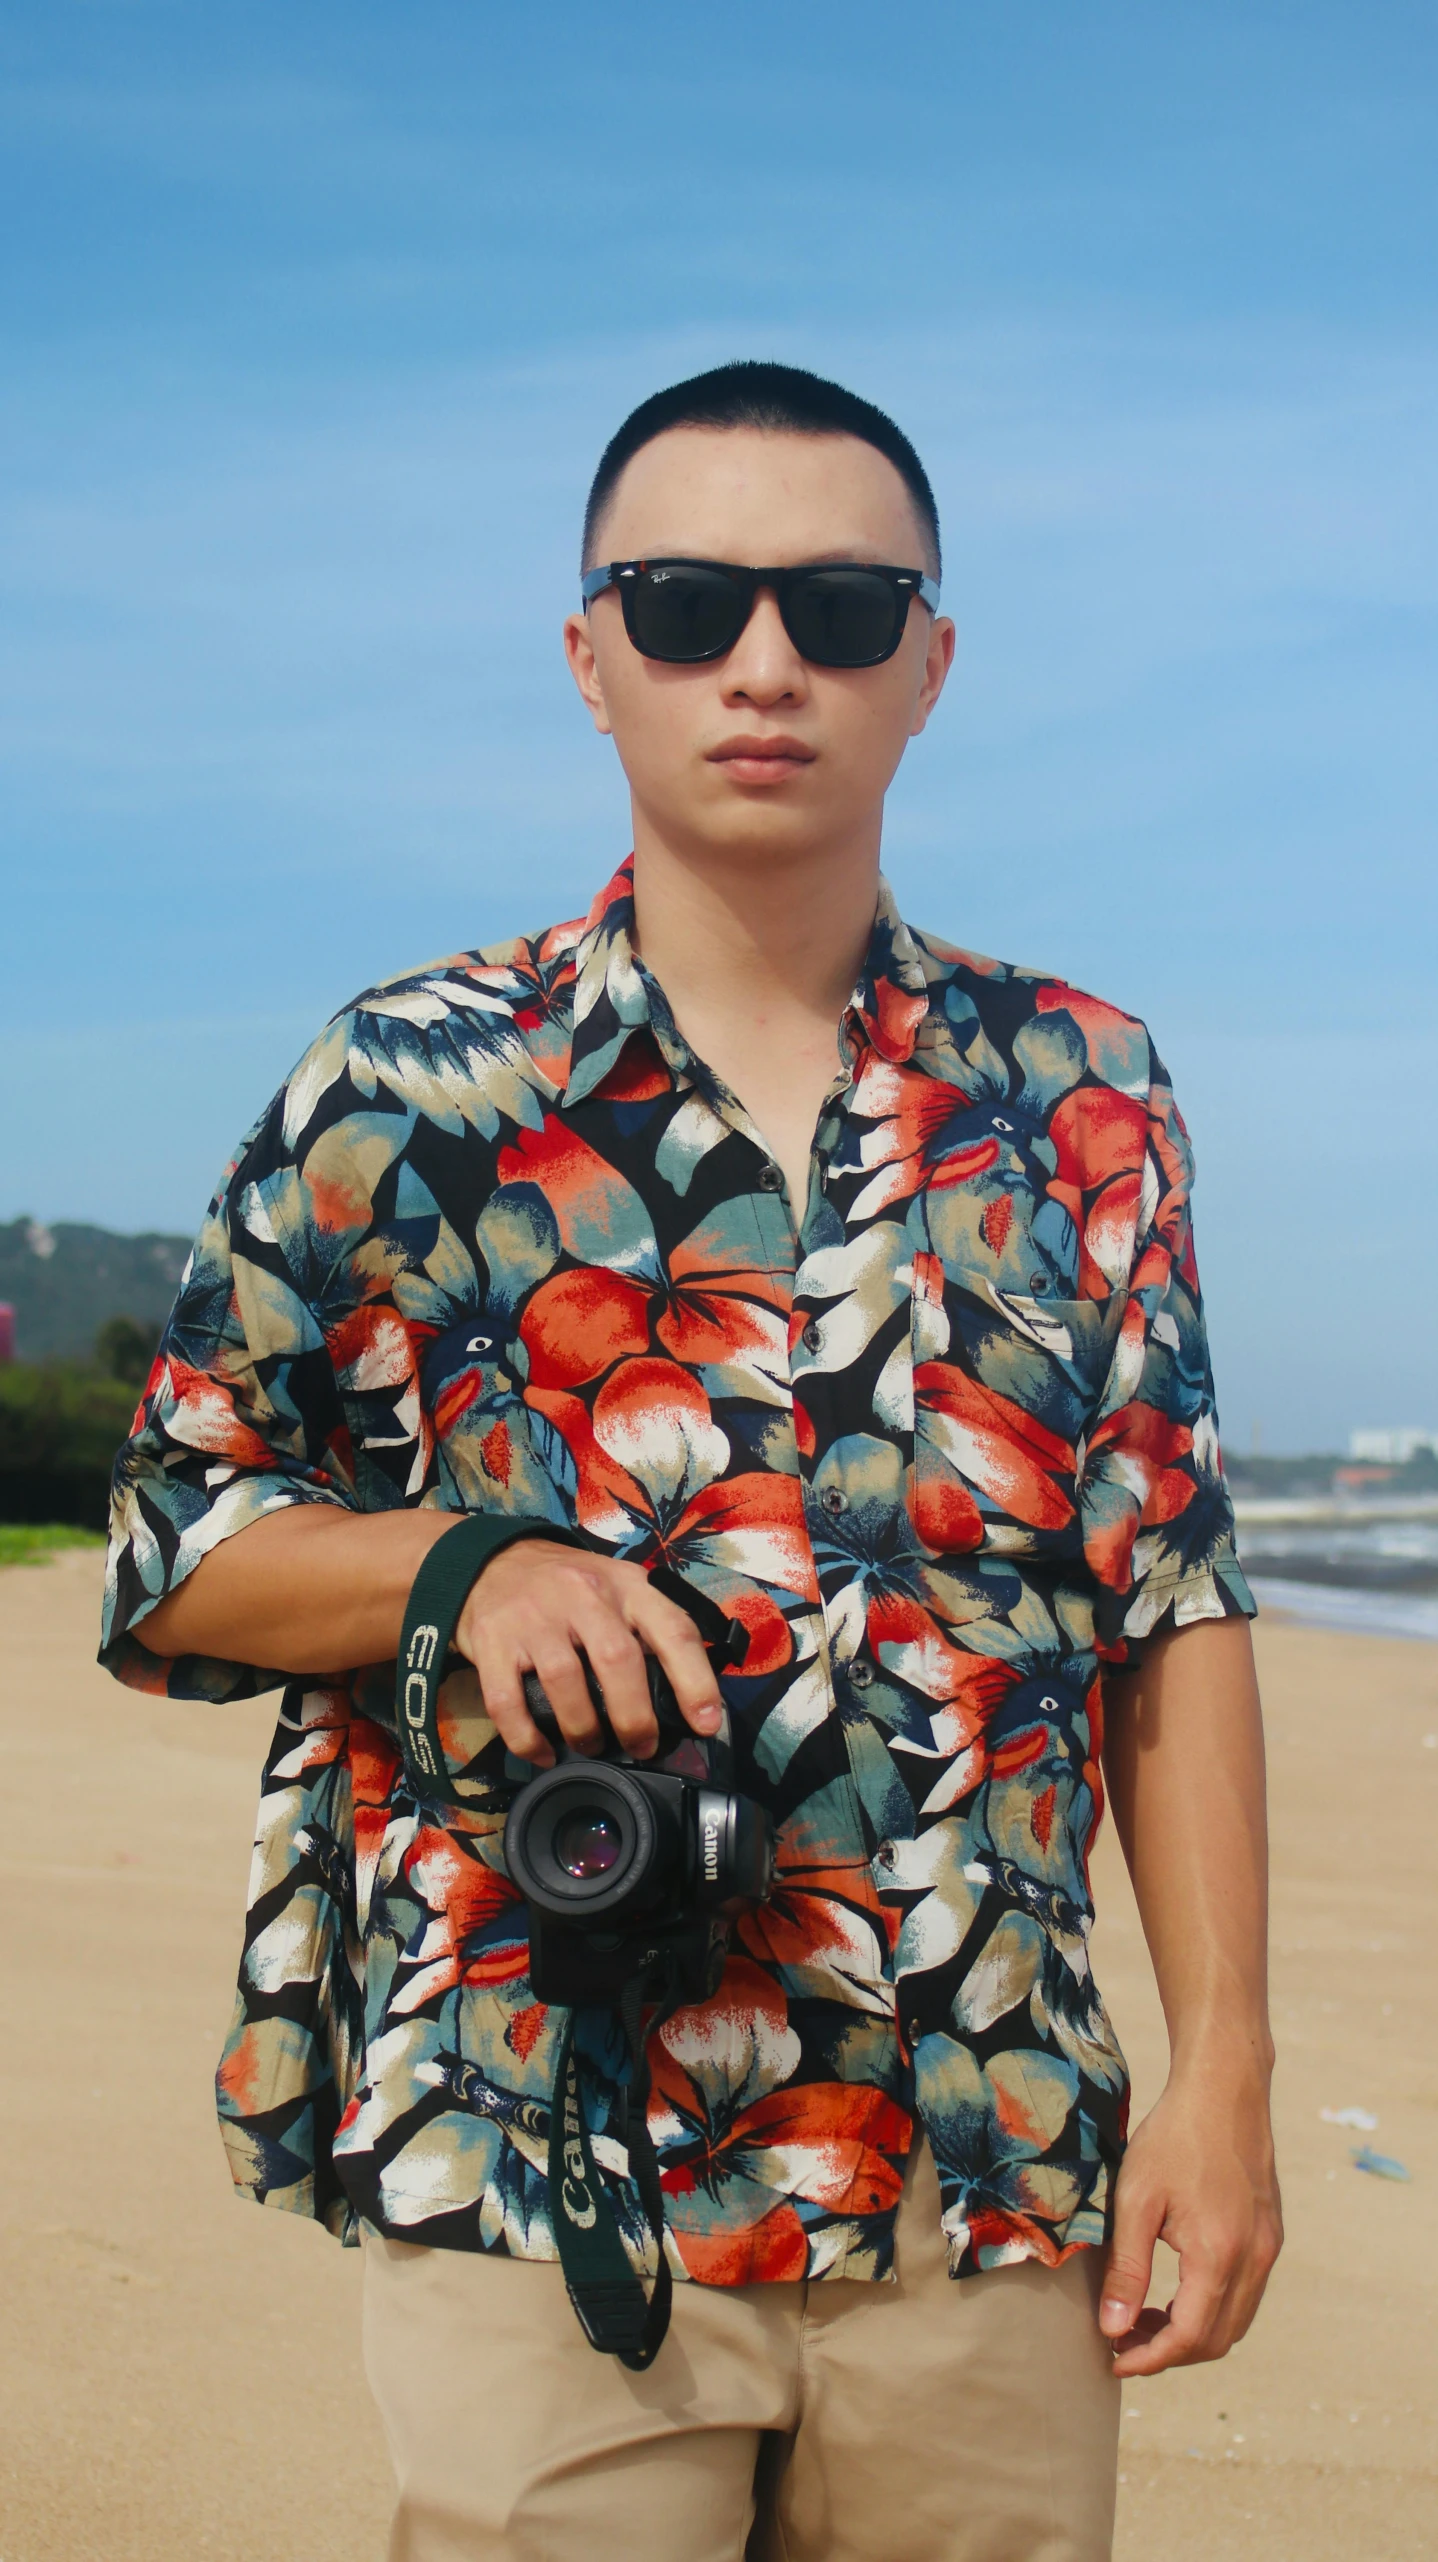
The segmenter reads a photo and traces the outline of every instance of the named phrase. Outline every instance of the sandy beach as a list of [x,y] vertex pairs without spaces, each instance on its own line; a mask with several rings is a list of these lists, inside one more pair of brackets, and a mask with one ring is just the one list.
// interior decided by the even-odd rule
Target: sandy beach
[[[230,2003],[259,1765],[274,1703],[222,1709],[147,1701],[121,1691],[93,1666],[100,1567],[93,1551],[0,1573],[0,1717],[4,1740],[4,2331],[0,2354],[0,2562],[380,2562],[390,2474],[358,2362],[358,2260],[316,2229],[235,2203],[212,2121],[211,2072]],[[1438,1863],[1438,1646],[1265,1623],[1258,1630],[1273,1766],[1276,2107],[1289,2243],[1254,2332],[1230,2359],[1127,2391],[1117,2556],[1183,2562],[1409,2562],[1438,2553]],[[1162,2022],[1120,1854],[1106,1829],[1097,1866],[1096,1966],[1134,2070],[1137,2111],[1154,2098],[1165,2065]],[[1408,2165],[1410,2185],[1361,2174],[1349,2153],[1365,2141]],[[1319,2111],[1354,2106],[1378,2118],[1372,2135],[1324,2122]]]

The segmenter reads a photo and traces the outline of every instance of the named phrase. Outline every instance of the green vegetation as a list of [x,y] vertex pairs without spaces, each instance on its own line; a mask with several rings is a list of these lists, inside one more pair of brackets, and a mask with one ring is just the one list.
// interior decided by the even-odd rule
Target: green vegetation
[[143,1387],[147,1381],[159,1339],[159,1324],[141,1323],[122,1313],[111,1318],[100,1328],[96,1338],[95,1355],[97,1366],[109,1377],[137,1388]]
[[[14,1304],[18,1360],[0,1367],[0,1525],[22,1526],[54,1544],[64,1531],[98,1533],[106,1526],[110,1472],[115,1452],[126,1436],[189,1250],[187,1239],[153,1232],[128,1236],[84,1224],[20,1220],[0,1225],[0,1300]],[[5,1560],[15,1562],[13,1543],[6,1543]]]
[[99,1533],[107,1522],[109,1475],[116,1450],[128,1434],[136,1403],[136,1386],[94,1366],[60,1362],[39,1365],[20,1362],[0,1367],[0,1523],[41,1527],[58,1524]]
[[67,1524],[21,1524],[0,1522],[0,1568],[44,1562],[60,1549],[99,1548],[105,1544],[99,1533]]

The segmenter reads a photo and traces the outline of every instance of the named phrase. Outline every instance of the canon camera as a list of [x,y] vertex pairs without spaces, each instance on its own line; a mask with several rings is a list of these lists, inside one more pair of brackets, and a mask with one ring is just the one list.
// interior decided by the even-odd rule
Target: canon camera
[[673,2001],[701,2001],[718,1989],[732,1917],[770,1894],[774,1865],[774,1834],[767,1812],[733,1790],[727,1719],[716,1739],[700,1739],[688,1727],[659,1661],[645,1658],[660,1740],[653,1756],[640,1763],[623,1751],[608,1728],[597,1684],[589,1683],[606,1737],[602,1758],[583,1755],[568,1747],[536,1675],[525,1676],[529,1712],[561,1757],[555,1767],[528,1777],[514,1796],[504,1832],[507,1869],[530,1909],[530,1978],[537,1998],[558,2004],[612,2003],[635,1977]]

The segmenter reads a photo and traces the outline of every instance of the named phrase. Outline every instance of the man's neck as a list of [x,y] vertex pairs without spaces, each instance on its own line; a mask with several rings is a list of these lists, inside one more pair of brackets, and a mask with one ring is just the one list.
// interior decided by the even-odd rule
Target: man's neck
[[663,846],[636,823],[635,904],[637,947],[684,1029],[686,1012],[709,1019],[726,1014],[748,1029],[760,1021],[838,1025],[857,979],[871,938],[878,893],[878,846],[850,844],[811,858],[771,864],[696,858]]
[[837,1031],[869,946],[877,901],[878,844],[851,844],[820,857],[762,866],[689,859],[657,843],[636,824],[635,879],[636,934],[640,955],[664,992],[683,1038],[743,1104],[785,1174],[795,1226],[802,1224],[809,1187],[810,1151],[820,1108],[839,1067]]

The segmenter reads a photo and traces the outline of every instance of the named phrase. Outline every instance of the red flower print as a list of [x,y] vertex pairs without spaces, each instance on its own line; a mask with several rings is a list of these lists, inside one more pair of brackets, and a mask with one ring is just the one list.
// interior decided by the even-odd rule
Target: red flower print
[[817,1597],[813,1558],[804,1529],[801,1485],[795,1478],[759,1472],[720,1480],[729,1455],[728,1440],[714,1423],[708,1399],[699,1381],[673,1363],[634,1359],[621,1364],[599,1388],[590,1411],[577,1396],[530,1390],[526,1400],[550,1421],[566,1442],[577,1471],[577,1512],[582,1527],[634,1547],[645,1561],[663,1561],[682,1573],[691,1565],[715,1567],[784,1590]]
[[1080,1296],[1103,1298],[1127,1281],[1133,1256],[1148,1128],[1146,1102],[1124,1095],[1084,1086],[1067,1095],[1054,1111],[1048,1131],[1058,1154],[1058,1166],[1047,1190],[1069,1211],[1081,1241],[1079,1292]]
[[[395,1991],[390,2005],[397,2014],[406,2014],[460,1983],[493,1986],[525,1975],[528,1967],[527,1925],[522,1900],[505,1874],[467,1851],[458,1835],[432,1826],[421,1826],[402,1863],[406,1882],[431,1916],[418,1949],[407,1954],[406,1965],[417,1968]],[[513,1915],[514,1927],[466,1958],[462,1944],[507,1912]]]
[[772,1969],[783,1967],[790,1990],[843,2002],[882,2018],[892,2009],[892,1991],[883,1978],[881,1936],[885,1919],[876,1914],[874,1889],[867,1861],[858,1855],[842,1860],[826,1849],[812,1849],[780,1838],[775,1884],[769,1902],[742,1915],[736,1929],[742,1946]]
[[1074,1475],[1075,1449],[1013,1401],[950,1364],[931,1362],[915,1368],[916,1416],[920,1433],[932,1442],[949,1465],[1013,1519],[1038,1530],[1060,1530],[1072,1519],[1075,1505],[1059,1480]]
[[1196,1489],[1192,1474],[1174,1464],[1192,1452],[1193,1431],[1144,1402],[1136,1400],[1116,1411],[1097,1427],[1090,1442],[1085,1469],[1084,1506],[1085,1524],[1084,1555],[1093,1573],[1110,1589],[1124,1593],[1130,1587],[1132,1550],[1139,1530],[1176,1519],[1192,1502]]
[[1083,1035],[1089,1069],[1101,1085],[1128,1095],[1147,1095],[1151,1070],[1151,1054],[1147,1032],[1141,1022],[1106,1003],[1060,982],[1039,987],[1034,1001],[1039,1015],[1059,1011],[1067,1013]]
[[896,1740],[895,1749],[920,1752],[942,1764],[920,1810],[926,1814],[945,1810],[981,1782],[989,1765],[984,1730],[996,1707],[1019,1678],[1011,1666],[952,1644],[922,1604],[897,1592],[877,1595],[869,1605],[867,1632],[870,1649],[886,1670],[936,1704],[930,1716],[931,1746]]
[[872,2214],[897,2203],[901,2175],[886,2155],[907,2150],[910,2120],[894,2101],[860,2084],[788,2082],[800,2052],[781,1989],[746,1957],[734,1957],[714,2001],[679,2012],[651,2043],[650,2129],[660,2156],[667,2217],[687,2270],[705,2283],[734,2284],[805,2273],[808,2252],[803,2226],[790,2200],[795,2194],[830,2213]]
[[500,1186],[529,1183],[540,1189],[555,1219],[564,1248],[580,1263],[603,1264],[617,1270],[657,1269],[657,1252],[650,1215],[633,1186],[560,1115],[549,1114],[541,1130],[519,1129],[515,1144],[500,1151],[497,1170]]
[[765,1380],[787,1379],[786,1298],[767,1269],[755,1267],[718,1223],[710,1222],[676,1246],[669,1258],[667,1277],[586,1267],[553,1275],[530,1298],[520,1330],[530,1359],[530,1383],[537,1388],[574,1387],[601,1376],[616,1361],[660,1350],[686,1365],[754,1370]]
[[164,1378],[160,1401],[168,1434],[178,1444],[228,1460],[238,1467],[263,1468],[274,1466],[274,1450],[242,1417],[235,1404],[235,1391],[225,1377],[196,1370],[172,1353],[162,1363]]
[[928,1010],[927,989],[908,990],[886,973],[881,973],[870,980],[857,1008],[877,1051],[892,1059],[906,1058],[912,1050],[917,1031]]
[[990,1128],[977,1128],[966,1142],[942,1148],[945,1132],[967,1120],[976,1107],[945,1084],[918,1071],[890,1065],[870,1055],[865,1061],[854,1095],[855,1113],[878,1126],[865,1132],[860,1143],[860,1164],[874,1173],[853,1204],[850,1218],[871,1217],[922,1188],[943,1189],[978,1178],[997,1164],[1001,1144]]

